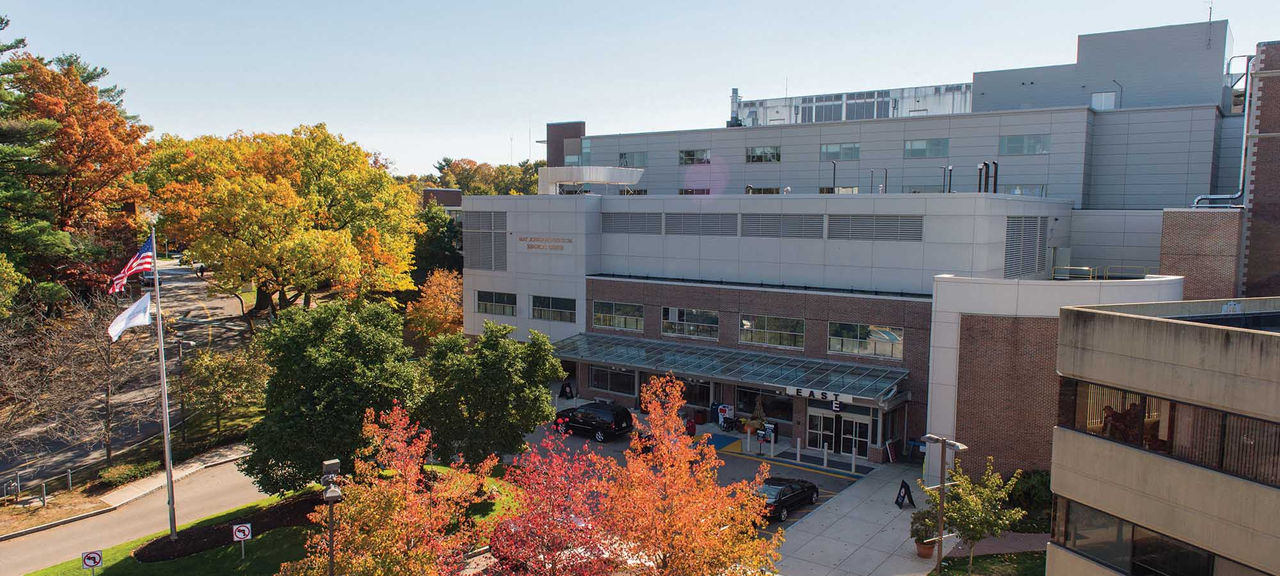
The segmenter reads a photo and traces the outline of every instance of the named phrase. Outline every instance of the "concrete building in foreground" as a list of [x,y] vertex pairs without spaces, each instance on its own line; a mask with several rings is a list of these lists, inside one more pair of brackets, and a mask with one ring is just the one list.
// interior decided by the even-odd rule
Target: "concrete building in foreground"
[[[548,334],[583,395],[634,405],[646,376],[671,371],[689,383],[688,403],[706,412],[722,404],[746,413],[761,411],[790,444],[868,463],[921,456],[920,435],[939,433],[971,446],[970,458],[993,455],[1002,470],[1049,468],[1059,396],[1055,359],[1060,307],[1239,296],[1248,278],[1275,278],[1267,257],[1256,257],[1245,237],[1271,241],[1249,224],[1270,212],[1249,210],[1253,190],[1262,207],[1272,195],[1261,145],[1242,165],[1243,128],[1268,125],[1267,79],[1250,85],[1250,120],[1231,112],[1230,90],[1243,79],[1226,72],[1231,40],[1224,21],[1082,36],[1076,64],[974,74],[973,112],[618,135],[589,135],[583,122],[549,124],[547,183],[535,197],[465,197],[464,331],[475,335],[487,320],[515,325],[521,339],[534,330]],[[1265,72],[1268,58],[1258,56],[1250,69]]]
[[1175,574],[1193,576],[1257,576],[1280,573],[1280,378],[1280,297],[1071,307],[1061,309],[1056,366],[1061,375],[1057,427],[1053,433],[1052,488],[1055,495],[1054,534],[1048,551],[1048,576]]

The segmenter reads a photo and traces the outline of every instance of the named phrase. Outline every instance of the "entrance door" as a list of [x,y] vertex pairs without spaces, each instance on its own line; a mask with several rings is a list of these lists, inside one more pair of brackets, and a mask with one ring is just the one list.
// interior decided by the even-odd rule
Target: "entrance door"
[[836,443],[838,418],[832,413],[822,411],[810,410],[807,426],[807,447],[815,449],[836,449]]

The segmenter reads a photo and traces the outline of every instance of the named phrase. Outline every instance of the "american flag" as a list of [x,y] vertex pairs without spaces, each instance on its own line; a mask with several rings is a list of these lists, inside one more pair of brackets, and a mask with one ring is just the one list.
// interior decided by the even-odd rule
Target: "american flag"
[[154,234],[143,243],[136,255],[129,261],[121,272],[113,278],[109,293],[114,293],[123,291],[126,285],[128,277],[139,272],[154,270],[155,255],[154,250]]

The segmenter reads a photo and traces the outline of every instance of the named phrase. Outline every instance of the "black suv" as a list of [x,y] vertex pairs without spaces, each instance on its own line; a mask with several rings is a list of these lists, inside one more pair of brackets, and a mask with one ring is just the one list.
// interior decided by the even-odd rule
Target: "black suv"
[[623,406],[601,402],[595,402],[562,410],[556,414],[555,428],[562,433],[586,433],[599,442],[604,442],[609,439],[629,433],[634,429],[634,420],[632,414]]

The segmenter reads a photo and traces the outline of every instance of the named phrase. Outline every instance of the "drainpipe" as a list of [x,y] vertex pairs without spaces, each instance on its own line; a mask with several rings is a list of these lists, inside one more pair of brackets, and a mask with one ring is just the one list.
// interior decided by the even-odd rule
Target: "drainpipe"
[[1235,194],[1222,194],[1218,195],[1210,194],[1196,196],[1190,208],[1209,207],[1213,206],[1201,206],[1203,201],[1242,199],[1245,192],[1249,138],[1248,136],[1252,103],[1251,84],[1251,68],[1255,55],[1241,55],[1231,57],[1227,64],[1229,72],[1230,61],[1239,58],[1246,58],[1244,95],[1245,99],[1243,111],[1244,115],[1242,133],[1242,145],[1241,166],[1239,174],[1239,187]]

